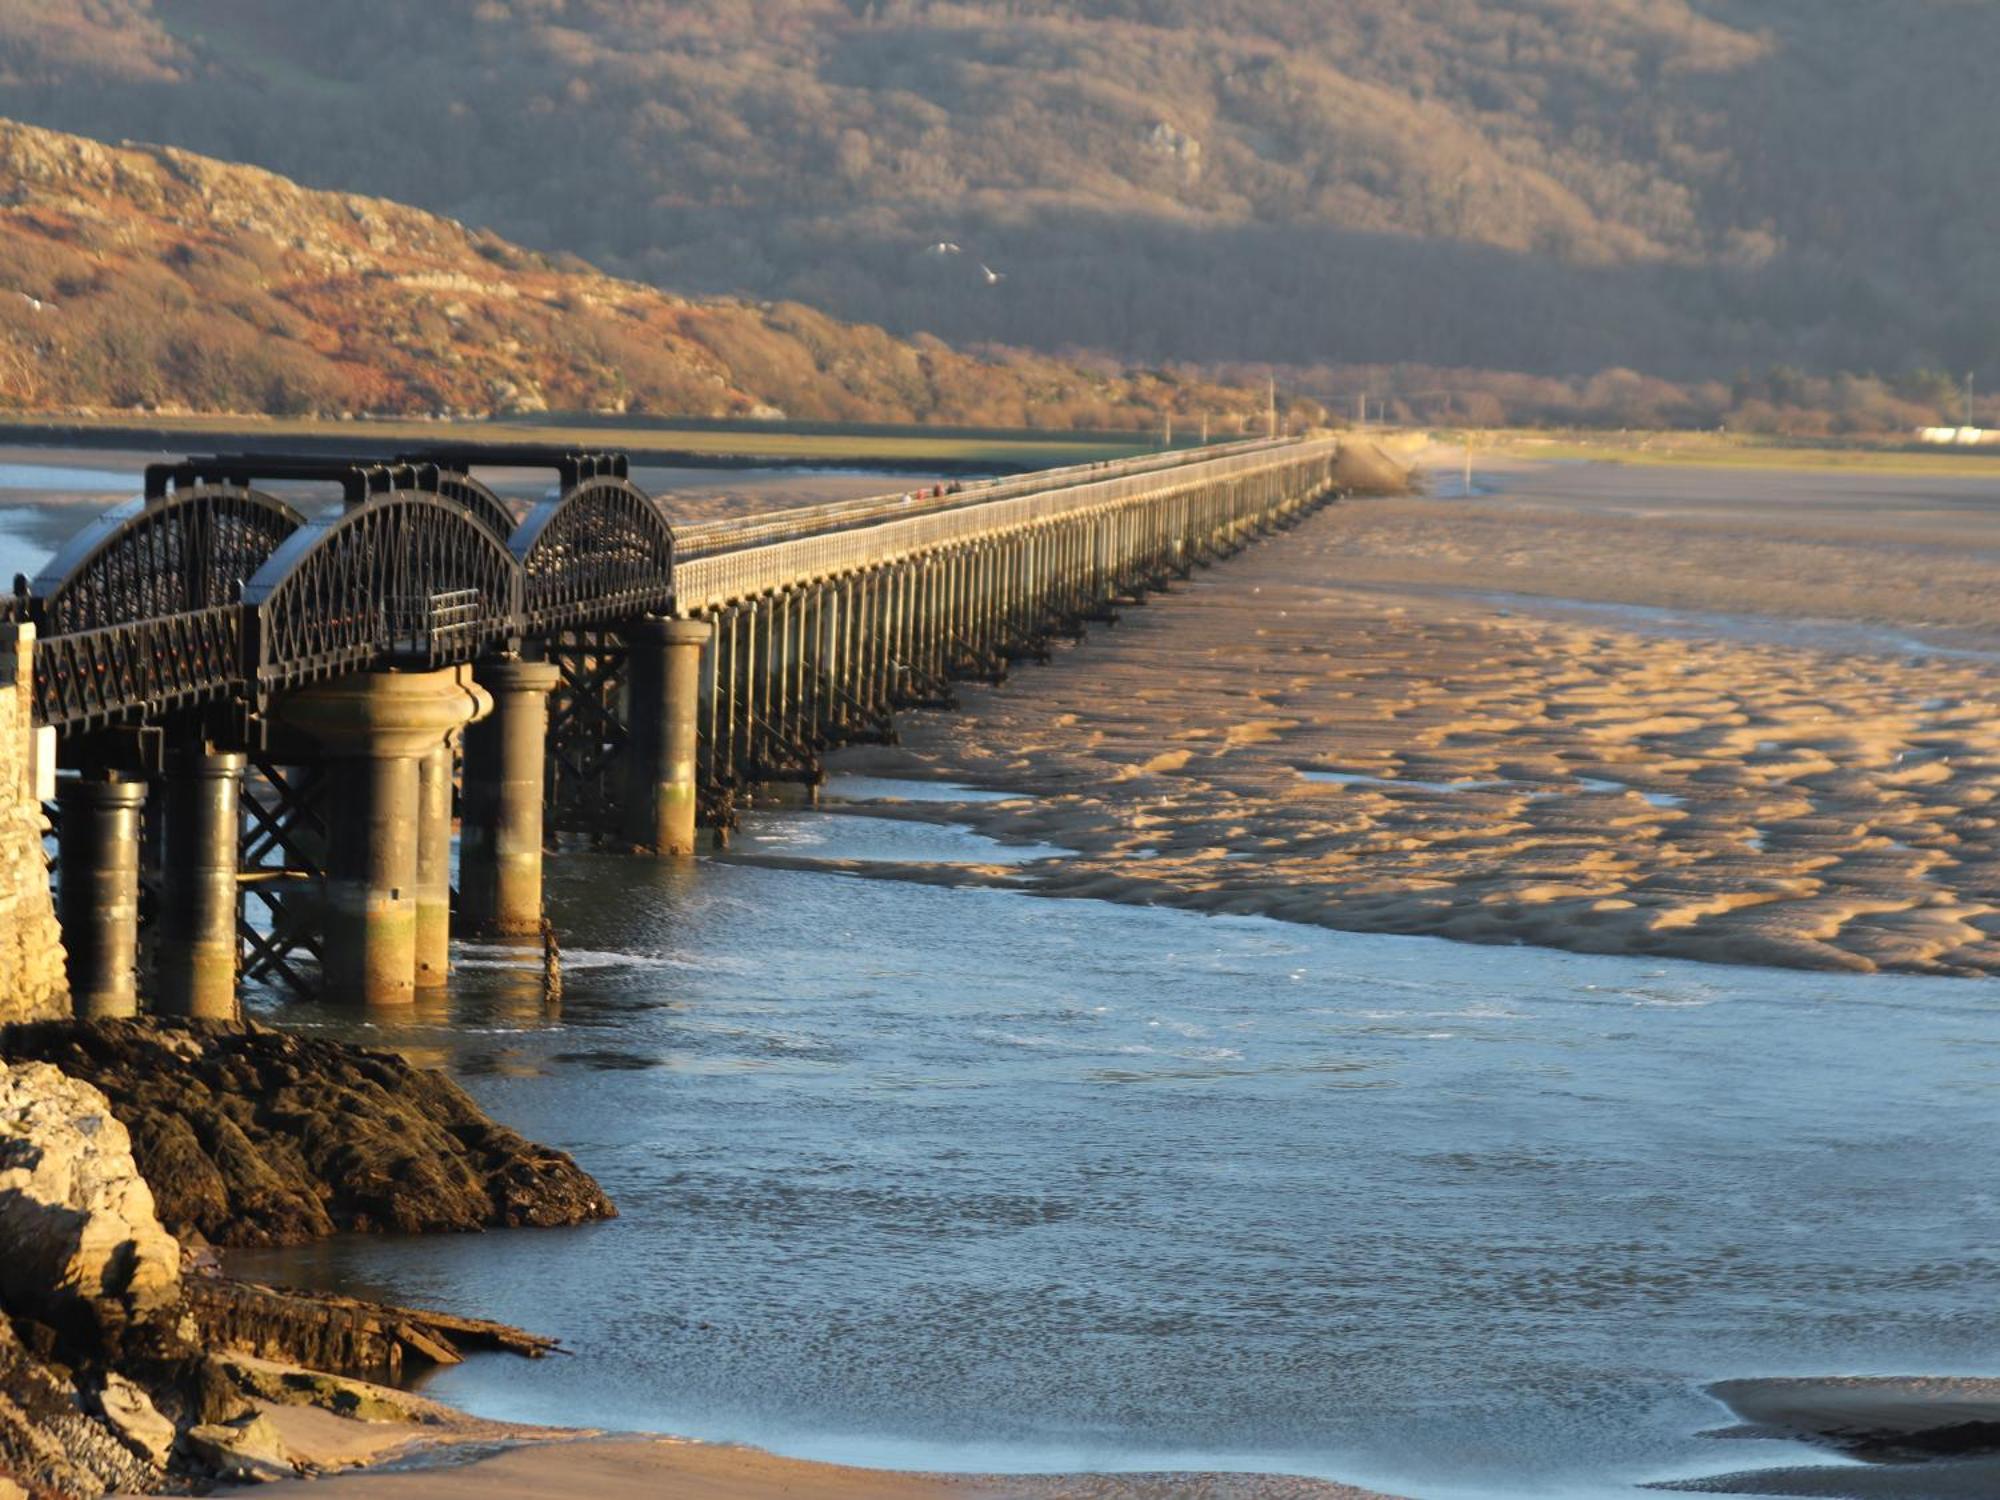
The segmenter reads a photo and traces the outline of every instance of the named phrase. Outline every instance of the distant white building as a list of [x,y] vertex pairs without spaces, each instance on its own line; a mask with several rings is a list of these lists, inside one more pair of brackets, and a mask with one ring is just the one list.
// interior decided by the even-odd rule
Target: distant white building
[[1944,445],[1977,445],[2000,441],[2000,431],[1973,427],[1928,427],[1919,429],[1918,436],[1922,442]]

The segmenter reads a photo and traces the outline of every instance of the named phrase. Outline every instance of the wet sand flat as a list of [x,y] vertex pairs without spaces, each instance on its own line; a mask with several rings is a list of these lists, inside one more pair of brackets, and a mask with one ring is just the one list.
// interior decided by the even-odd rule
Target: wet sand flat
[[1040,891],[1268,915],[1342,928],[1741,963],[1956,974],[2000,972],[2000,712],[2000,499],[1978,482],[1513,463],[1492,495],[1348,501],[1192,580],[997,690],[963,689],[964,713],[908,717],[901,748],[853,763],[1040,793],[1035,802],[978,807],[962,815],[983,831],[1081,850],[1034,875]]
[[[1279,1476],[1226,1475],[940,1476],[895,1473],[789,1460],[755,1450],[658,1438],[620,1438],[521,1447],[454,1467],[357,1474],[339,1479],[333,1493],[347,1500],[561,1500],[586,1495],[607,1500],[650,1500],[665,1494],[680,1500],[759,1500],[780,1494],[795,1500],[1391,1500],[1336,1483]],[[322,1483],[304,1480],[262,1487],[262,1495],[321,1494]]]

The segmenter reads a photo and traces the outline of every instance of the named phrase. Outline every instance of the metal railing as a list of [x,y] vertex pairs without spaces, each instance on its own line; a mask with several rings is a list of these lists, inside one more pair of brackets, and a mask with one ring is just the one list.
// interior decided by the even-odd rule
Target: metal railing
[[798,507],[764,514],[678,525],[674,529],[678,557],[687,559],[933,511],[959,508],[1116,478],[1152,474],[1229,457],[1290,446],[1298,439],[1252,439],[1240,443],[1146,455],[1135,459],[1072,465],[1011,478],[945,483],[913,490]]
[[682,541],[675,572],[675,609],[682,614],[694,613],[797,584],[894,561],[913,554],[1073,516],[1086,511],[1165,502],[1208,485],[1267,476],[1274,478],[1317,467],[1329,475],[1339,444],[1331,439],[1252,444],[1226,456],[1192,464],[1150,465],[1110,477],[1049,487],[1017,482],[1005,496],[968,492],[950,498],[956,504],[924,510],[877,506],[870,519],[692,556]]
[[[273,693],[383,662],[445,664],[564,631],[612,629],[645,613],[699,614],[745,599],[1101,513],[1121,539],[1145,528],[1173,530],[1173,518],[1198,496],[1202,515],[1250,515],[1279,498],[1328,487],[1338,446],[1333,440],[1260,440],[906,494],[876,496],[680,528],[671,528],[613,455],[562,455],[563,490],[503,537],[497,534],[497,504],[455,464],[345,466],[328,460],[228,458],[194,461],[149,475],[150,499],[96,522],[13,608],[41,626],[35,702],[37,721],[70,732],[139,721],[179,708],[238,699],[257,709]],[[339,515],[305,523],[295,510],[246,486],[271,463],[290,474],[341,479],[349,503]]]

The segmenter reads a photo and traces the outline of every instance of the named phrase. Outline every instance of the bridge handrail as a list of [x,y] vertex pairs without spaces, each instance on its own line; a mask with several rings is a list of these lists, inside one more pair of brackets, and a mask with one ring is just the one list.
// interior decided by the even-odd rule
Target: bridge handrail
[[[68,731],[110,726],[143,715],[246,696],[253,707],[275,692],[384,662],[443,666],[553,630],[608,626],[647,612],[695,613],[736,600],[1093,513],[1139,514],[1145,527],[1172,523],[1167,507],[1210,486],[1281,473],[1299,475],[1298,494],[1330,484],[1336,441],[1286,438],[1148,456],[1113,465],[1080,465],[925,497],[874,497],[691,529],[711,550],[688,558],[652,500],[614,472],[595,474],[540,507],[503,539],[488,508],[442,492],[431,464],[356,466],[335,476],[364,495],[337,515],[306,522],[285,503],[234,483],[253,460],[224,457],[163,468],[153,500],[94,522],[43,582],[55,591],[110,539],[188,506],[210,505],[232,526],[238,513],[271,531],[267,546],[216,549],[208,521],[193,555],[223,560],[228,585],[159,600],[157,613],[131,620],[73,617],[66,629],[42,630],[34,707],[38,722]],[[1203,498],[1225,537],[1232,520],[1274,497],[1251,486]],[[15,617],[40,618],[50,600],[33,596],[5,601]],[[286,461],[323,478],[329,460]],[[240,588],[234,560],[260,563]],[[209,467],[222,470],[220,486],[207,485]]]
[[154,713],[227,699],[241,683],[244,610],[230,604],[43,637],[36,642],[37,666],[33,679],[34,721],[71,730],[112,725],[139,710]]
[[917,552],[974,541],[980,538],[1097,509],[1161,501],[1211,483],[1321,463],[1330,465],[1340,446],[1334,439],[1256,445],[1256,449],[1185,466],[1175,482],[1162,484],[1157,470],[988,500],[922,513],[905,512],[871,523],[692,558],[678,557],[675,572],[675,609],[689,615],[800,583],[892,562]]
[[685,560],[867,524],[886,517],[957,508],[1113,478],[1155,473],[1242,454],[1287,447],[1302,440],[1260,438],[1194,449],[1178,450],[1105,463],[1076,464],[1007,479],[977,481],[940,495],[914,496],[906,491],[790,508],[781,511],[674,525],[677,556]]

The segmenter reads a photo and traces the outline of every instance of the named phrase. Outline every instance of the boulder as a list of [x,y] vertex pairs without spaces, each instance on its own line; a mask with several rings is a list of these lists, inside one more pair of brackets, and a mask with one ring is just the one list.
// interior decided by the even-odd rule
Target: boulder
[[191,1456],[213,1471],[217,1478],[238,1482],[269,1482],[297,1477],[297,1470],[289,1456],[277,1427],[260,1413],[230,1424],[206,1424],[189,1429],[183,1441]]
[[0,1240],[9,1252],[0,1259],[0,1296],[11,1308],[63,1319],[81,1303],[116,1300],[130,1313],[147,1313],[170,1305],[179,1294],[180,1246],[158,1223],[153,1195],[134,1160],[130,1137],[103,1094],[46,1063],[0,1064]]
[[159,1412],[146,1392],[130,1380],[114,1372],[107,1375],[96,1401],[99,1413],[107,1425],[123,1444],[137,1456],[157,1467],[165,1467],[177,1436],[175,1425]]

